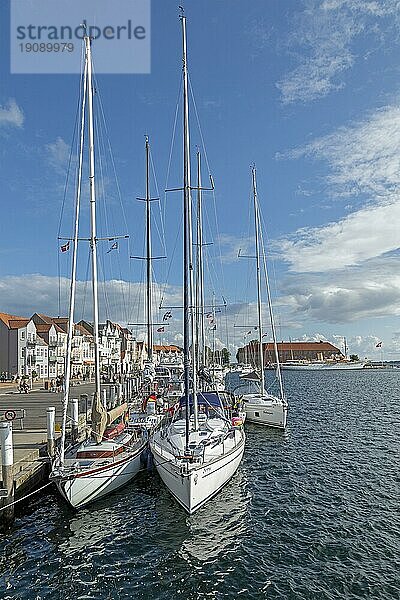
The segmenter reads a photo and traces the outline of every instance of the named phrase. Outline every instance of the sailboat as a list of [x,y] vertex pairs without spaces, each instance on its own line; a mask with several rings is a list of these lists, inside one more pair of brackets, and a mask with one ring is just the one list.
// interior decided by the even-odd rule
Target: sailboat
[[242,459],[245,443],[245,436],[242,424],[236,420],[232,413],[232,408],[225,401],[224,395],[217,392],[203,392],[198,390],[195,324],[196,311],[194,294],[192,227],[189,138],[188,83],[186,33],[186,17],[181,15],[183,54],[183,147],[184,169],[183,177],[184,247],[184,301],[183,322],[184,352],[184,394],[174,408],[172,418],[153,434],[150,443],[155,466],[161,478],[177,502],[191,515],[222,489],[235,473]]
[[[146,430],[136,430],[126,427],[127,404],[123,403],[107,413],[104,403],[105,390],[102,398],[100,382],[99,313],[98,308],[97,267],[96,204],[93,112],[93,90],[91,44],[90,38],[86,34],[84,38],[85,50],[85,59],[82,92],[82,107],[80,127],[80,148],[76,198],[69,314],[63,409],[62,431],[60,452],[53,462],[50,478],[54,482],[64,499],[74,508],[79,508],[112,492],[128,482],[137,474],[141,467],[141,456],[149,441]],[[78,240],[84,140],[86,117],[86,99],[87,101],[87,125],[89,140],[90,224],[90,240],[92,272],[93,326],[95,364],[95,391],[92,404],[91,433],[84,441],[73,441],[67,444],[66,434],[71,372],[71,357],[76,285]]]
[[[261,286],[261,259],[260,255],[261,229],[259,208],[256,181],[256,170],[253,166],[252,171],[253,205],[254,209],[255,240],[257,285],[258,340],[260,367],[260,372],[257,378],[258,392],[245,394],[242,398],[247,421],[281,429],[286,428],[288,404],[285,395],[278,350],[269,283],[266,261],[264,251],[262,255],[271,325],[276,362],[276,375],[279,387],[279,396],[272,395],[265,390],[265,369],[262,338],[263,327],[261,305],[262,301]],[[242,375],[242,379],[246,379],[246,375]],[[250,373],[248,377],[254,380]]]

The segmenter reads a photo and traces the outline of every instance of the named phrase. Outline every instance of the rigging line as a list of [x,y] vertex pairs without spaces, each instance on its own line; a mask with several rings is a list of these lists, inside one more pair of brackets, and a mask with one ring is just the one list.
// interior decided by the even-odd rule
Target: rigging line
[[58,316],[62,315],[61,314],[61,283],[60,262],[60,255],[59,242],[57,242],[57,263],[58,283]]
[[[271,281],[270,273],[272,268],[273,289],[276,297],[278,297],[278,290],[276,270],[276,258],[279,258],[275,252],[275,257],[273,250],[269,254],[270,258],[268,262],[269,266],[268,273],[269,277],[269,281]],[[269,248],[272,244],[271,239],[268,234],[268,229],[267,222],[260,210],[261,228],[262,232],[262,236],[266,238],[266,242]],[[282,313],[278,304],[278,307],[274,307],[274,314],[278,319],[278,325],[275,326],[279,328],[279,336],[282,340]]]
[[[171,168],[173,151],[175,143],[175,139],[176,133],[178,116],[182,98],[183,88],[183,71],[180,78],[179,88],[176,103],[175,111],[173,128],[170,145],[166,177],[164,189],[165,191],[169,186],[169,180]],[[172,255],[170,262],[166,261],[164,271],[165,290],[166,288],[172,265]],[[164,191],[163,221],[165,227],[166,220],[167,200],[167,192]],[[178,238],[176,238],[173,253],[174,254],[176,249]],[[179,232],[184,218],[182,215],[180,225],[178,230]]]
[[163,301],[168,284],[169,278],[171,272],[173,261],[177,248],[178,242],[180,238],[180,234],[182,230],[183,222],[183,214],[181,214],[180,220],[176,235],[172,253],[171,258],[168,265],[168,269],[166,275],[164,285],[162,290],[161,295],[162,296],[161,301]]
[[[104,144],[104,139],[103,135],[98,135],[99,147],[100,147],[98,155],[100,178],[99,182],[101,206],[104,217],[105,228],[106,228],[105,234],[109,235],[110,230],[116,233],[116,228],[114,220],[112,224],[109,223],[109,213],[107,209],[107,204],[105,184],[107,175],[106,170],[107,163],[105,159],[107,151]],[[111,321],[111,307],[107,284],[107,274],[106,263],[109,263],[110,277],[112,273],[112,263],[113,259],[110,253],[107,262],[107,257],[103,249],[100,255],[102,263],[103,275],[103,291],[107,316]],[[122,300],[123,310],[126,318],[126,309],[124,293],[122,285],[122,272],[118,251],[117,253],[117,264],[119,268],[119,284]],[[97,120],[99,133],[102,133],[102,126],[106,124],[100,121],[100,116]],[[113,216],[113,212],[111,210],[111,216]]]
[[49,482],[44,485],[40,487],[26,495],[6,505],[7,506],[0,507],[0,512],[9,508],[23,501],[46,488],[51,485],[52,485],[52,482]]
[[82,319],[85,320],[86,296],[87,298],[87,289],[89,277],[89,272],[90,260],[91,256],[90,247],[88,250],[88,254],[84,284],[83,292],[82,313]]
[[[211,171],[206,148],[203,134],[201,126],[194,93],[193,88],[191,82],[190,75],[188,72],[188,79],[189,87],[193,105],[200,137],[205,159],[206,164],[208,171],[209,176],[211,177]],[[220,233],[218,217],[216,205],[216,196],[214,186],[213,186],[212,192],[214,212],[214,215],[217,232]],[[221,246],[222,245],[218,244],[221,275],[222,285],[224,289],[226,288],[225,283],[224,272],[222,268],[222,255]]]
[[[106,192],[105,186],[106,168],[103,164],[107,165],[106,156],[109,155],[111,163],[113,177],[115,182],[119,204],[123,218],[125,229],[128,232],[128,225],[120,187],[109,133],[106,120],[104,106],[101,93],[97,86],[97,79],[95,76],[96,94],[98,99],[99,113],[97,116],[97,129],[102,135],[98,135],[98,140],[100,151],[98,152],[101,178],[100,182],[102,205],[107,236],[112,230],[116,235],[117,229],[112,210],[111,215],[112,224],[109,223],[109,213],[107,209]],[[126,322],[128,322],[128,315],[127,300],[125,296],[124,283],[122,273],[122,267],[119,253],[118,251],[116,259],[119,275],[119,285],[122,301],[122,309]],[[104,281],[104,294],[106,302],[107,311],[110,312],[110,304],[106,290],[106,275],[105,263],[103,259]],[[113,257],[110,255],[108,262],[111,275]]]
[[159,208],[161,229],[161,234],[158,227],[157,221],[155,221],[156,228],[161,242],[164,255],[168,254],[167,253],[166,249],[165,230],[165,226],[161,202],[161,198],[160,194],[153,160],[152,155],[151,146],[149,150],[151,168],[154,182],[156,190],[156,197],[158,198],[157,203]]
[[[171,138],[171,142],[170,146],[168,164],[166,177],[166,181],[164,189],[168,189],[169,178],[172,159],[173,149],[175,141],[175,138],[177,123],[178,114],[181,103],[182,92],[183,80],[183,73],[180,79],[180,83],[176,105],[172,137]],[[164,222],[165,224],[165,219],[166,201],[164,207]]]
[[[105,208],[104,177],[102,154],[102,139],[99,133],[100,128],[98,115],[96,115],[95,120],[97,134],[98,150],[97,154],[98,170],[98,175],[97,179],[98,191],[96,204],[98,209],[98,216],[103,211],[106,230],[109,228],[107,216]],[[106,272],[105,268],[104,249],[98,253],[100,265],[101,284],[104,301],[105,313],[107,320],[110,316],[108,298],[105,282]]]
[[[64,214],[67,192],[69,184],[71,166],[73,157],[73,148],[76,137],[78,118],[80,111],[80,99],[79,97],[77,104],[75,119],[72,138],[69,154],[67,166],[66,180],[65,181],[63,195],[61,210],[59,221],[58,232],[57,236],[60,237],[61,232],[61,228]],[[80,80],[80,85],[82,85],[82,80]]]
[[105,278],[105,265],[104,252],[99,252],[99,268],[101,280],[104,302],[104,310],[106,319],[111,320],[111,316],[110,305],[107,292]]
[[[84,61],[84,48],[82,43],[81,56],[81,76],[79,80],[79,91],[77,103],[72,138],[69,154],[64,187],[63,196],[60,214],[58,226],[57,238],[60,237],[66,201],[67,193],[69,185],[70,176],[73,154],[74,142],[78,143],[77,132],[79,117],[81,110],[83,78],[83,70],[82,66]],[[58,314],[61,315],[61,273],[59,239],[57,242],[57,260],[58,282]]]
[[129,231],[125,209],[122,200],[122,195],[117,174],[116,166],[109,133],[105,116],[104,105],[103,106],[102,96],[100,92],[97,88],[97,79],[95,75],[96,91],[99,99],[99,103],[100,113],[102,117],[103,121],[105,134],[105,138],[107,141],[108,148],[110,155],[112,168],[118,195],[125,227],[127,233]]
[[[111,216],[112,224],[109,223],[109,212],[107,208],[107,201],[105,183],[107,175],[106,171],[107,161],[106,162],[107,149],[105,146],[103,136],[100,136],[100,142],[101,146],[100,150],[101,180],[101,190],[105,222],[106,230],[105,235],[107,235],[111,232],[117,233],[117,228],[113,217],[115,212],[111,211]],[[109,253],[108,261],[109,265],[110,275],[111,277],[113,271],[112,266],[115,254],[119,276],[119,285],[122,301],[122,311],[126,320],[127,320],[127,308],[124,290],[120,256],[117,247],[117,251],[116,253]],[[122,200],[116,176],[115,166],[114,165],[113,173],[117,186],[117,192],[121,208],[122,206]],[[102,113],[103,119],[101,125],[99,122],[99,130],[103,125],[106,131],[106,124],[104,118],[104,114]],[[112,155],[111,147],[109,143],[108,152],[112,158]],[[105,287],[107,274],[105,270],[104,272]],[[105,269],[105,262],[103,262],[104,268]],[[125,226],[127,225],[125,218]]]

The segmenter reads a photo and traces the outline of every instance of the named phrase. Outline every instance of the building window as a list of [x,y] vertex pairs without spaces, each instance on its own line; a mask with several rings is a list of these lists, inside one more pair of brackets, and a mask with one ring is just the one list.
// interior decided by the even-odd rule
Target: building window
[[25,338],[25,334],[22,330],[21,335],[21,339],[24,339]]

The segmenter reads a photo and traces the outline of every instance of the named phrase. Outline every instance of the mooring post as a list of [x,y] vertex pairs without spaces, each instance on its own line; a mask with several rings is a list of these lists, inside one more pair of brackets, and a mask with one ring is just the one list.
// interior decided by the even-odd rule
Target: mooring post
[[107,391],[104,387],[102,390],[102,402],[103,406],[107,411]]
[[73,398],[72,401],[72,438],[73,441],[77,441],[78,437],[79,417],[79,402],[77,398]]
[[55,407],[48,407],[46,411],[47,433],[47,453],[50,458],[54,457],[55,451]]
[[123,394],[123,387],[121,383],[119,383],[118,386],[118,400],[121,401]]
[[1,507],[3,508],[1,516],[5,521],[13,519],[14,514],[14,504],[13,506],[14,494],[13,465],[13,447],[12,424],[11,422],[0,422],[0,437],[1,451],[2,473],[3,487],[1,501]]

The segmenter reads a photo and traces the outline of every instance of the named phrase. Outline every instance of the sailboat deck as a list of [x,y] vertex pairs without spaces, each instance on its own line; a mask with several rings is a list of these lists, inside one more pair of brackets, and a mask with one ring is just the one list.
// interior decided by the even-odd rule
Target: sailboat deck
[[190,460],[194,468],[217,459],[232,450],[237,446],[237,441],[235,431],[229,433],[225,421],[221,419],[210,419],[196,431],[190,431],[189,436],[188,453],[186,447],[185,422],[183,419],[177,421],[170,426],[168,438],[161,435],[155,435],[153,438],[154,447],[157,451],[165,460],[186,463]]
[[88,440],[82,443],[78,449],[75,448],[66,453],[64,465],[66,469],[70,468],[75,471],[91,469],[111,465],[117,461],[122,461],[140,448],[143,442],[140,438],[130,432],[126,432],[113,440],[105,440],[98,444],[92,440]]

